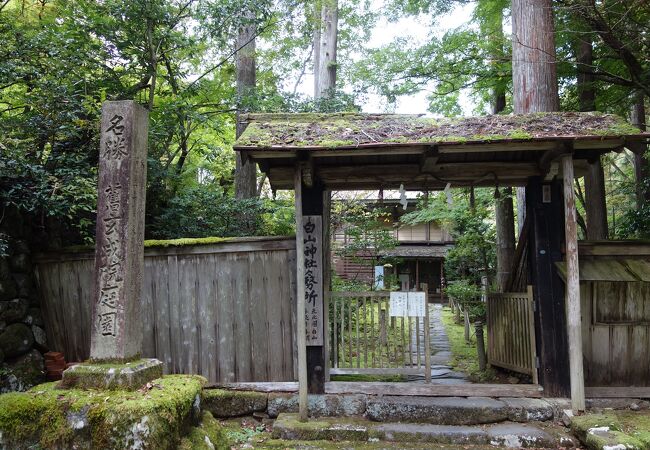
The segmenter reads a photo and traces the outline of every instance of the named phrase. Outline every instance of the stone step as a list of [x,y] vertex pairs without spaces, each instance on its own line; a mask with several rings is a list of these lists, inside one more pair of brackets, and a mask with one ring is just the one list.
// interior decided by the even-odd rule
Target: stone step
[[480,446],[487,445],[510,448],[545,448],[576,447],[576,441],[562,428],[551,423],[537,424],[504,423],[480,426],[467,426],[402,423],[377,423],[358,418],[327,418],[311,419],[307,422],[299,422],[297,414],[281,414],[275,422],[273,428],[273,438],[278,439],[301,441],[314,441],[325,440],[330,441],[423,443],[443,445],[459,445]]
[[426,423],[440,425],[471,425],[502,422],[508,420],[516,422],[541,421],[553,420],[554,414],[554,409],[552,405],[544,400],[524,398],[503,398],[497,399],[485,397],[420,397],[398,396],[386,396],[380,397],[368,398],[365,416],[372,421],[383,422],[405,422]]

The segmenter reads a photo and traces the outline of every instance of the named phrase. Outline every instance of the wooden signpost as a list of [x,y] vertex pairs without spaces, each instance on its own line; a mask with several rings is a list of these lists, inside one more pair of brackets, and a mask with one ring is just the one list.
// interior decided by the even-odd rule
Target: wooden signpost
[[322,216],[312,215],[302,217],[303,239],[305,299],[306,346],[323,346],[324,342],[323,337],[323,290],[322,225]]

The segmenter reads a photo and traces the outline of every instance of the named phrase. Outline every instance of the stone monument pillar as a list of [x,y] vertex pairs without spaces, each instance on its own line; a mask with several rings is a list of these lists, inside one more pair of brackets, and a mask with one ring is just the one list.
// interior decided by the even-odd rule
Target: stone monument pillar
[[[144,264],[144,229],[148,120],[148,111],[132,101],[112,101],[104,103],[101,116],[95,261],[96,267],[95,271],[90,362],[70,368],[64,372],[63,384],[67,386],[109,388],[136,388],[153,378],[162,375],[162,365],[158,360],[141,359],[142,332],[141,317],[141,292]],[[111,377],[104,376],[108,369]]]
[[91,344],[91,359],[95,361],[108,360],[126,360],[138,357],[141,350],[142,330],[140,319],[140,295],[144,262],[143,255],[148,115],[146,110],[132,101],[105,102],[102,109],[98,183],[98,201],[97,212],[94,289]]

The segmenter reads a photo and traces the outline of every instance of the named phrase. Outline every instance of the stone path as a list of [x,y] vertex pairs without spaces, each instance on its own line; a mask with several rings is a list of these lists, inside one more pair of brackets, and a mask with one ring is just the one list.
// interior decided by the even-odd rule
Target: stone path
[[[449,341],[444,324],[442,322],[442,304],[429,304],[429,317],[432,382],[439,384],[460,384],[469,383],[463,373],[452,371],[449,362],[452,355]],[[424,365],[425,344],[424,335],[424,318],[419,318],[419,340],[416,331],[416,326],[413,327],[413,333],[411,337],[410,350],[413,356],[413,361],[417,361],[418,347],[422,365]],[[423,381],[424,376],[411,376],[408,381]]]

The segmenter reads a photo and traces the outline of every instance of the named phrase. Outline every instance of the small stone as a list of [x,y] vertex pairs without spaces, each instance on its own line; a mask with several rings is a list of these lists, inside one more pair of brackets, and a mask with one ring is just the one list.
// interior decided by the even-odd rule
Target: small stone
[[629,408],[633,411],[637,411],[641,409],[639,405],[636,403],[632,403]]
[[265,420],[269,419],[269,415],[264,412],[256,411],[254,412],[253,413],[253,417],[257,420],[262,422]]
[[27,314],[23,320],[23,323],[30,325],[35,325],[40,327],[44,327],[44,321],[42,316],[41,309],[36,307],[30,307],[27,312]]
[[32,387],[45,381],[44,372],[44,361],[42,355],[37,350],[33,350],[10,363],[6,362],[0,366],[0,393],[16,391],[24,391]]
[[42,346],[46,346],[47,341],[47,337],[45,332],[41,327],[33,325],[31,328],[33,333],[35,342],[40,345]]
[[0,350],[2,350],[7,358],[11,358],[19,356],[25,353],[32,348],[34,341],[34,337],[31,330],[27,325],[20,323],[16,323],[8,326],[0,336]]
[[18,298],[8,301],[0,301],[0,321],[6,322],[8,324],[21,321],[27,314],[29,307],[29,300],[22,298]]
[[563,410],[561,419],[563,424],[568,427],[571,425],[573,417],[574,417],[573,411],[569,409],[565,409],[567,410]]
[[519,384],[520,381],[519,378],[512,376],[511,376],[507,378],[508,383],[513,384]]

